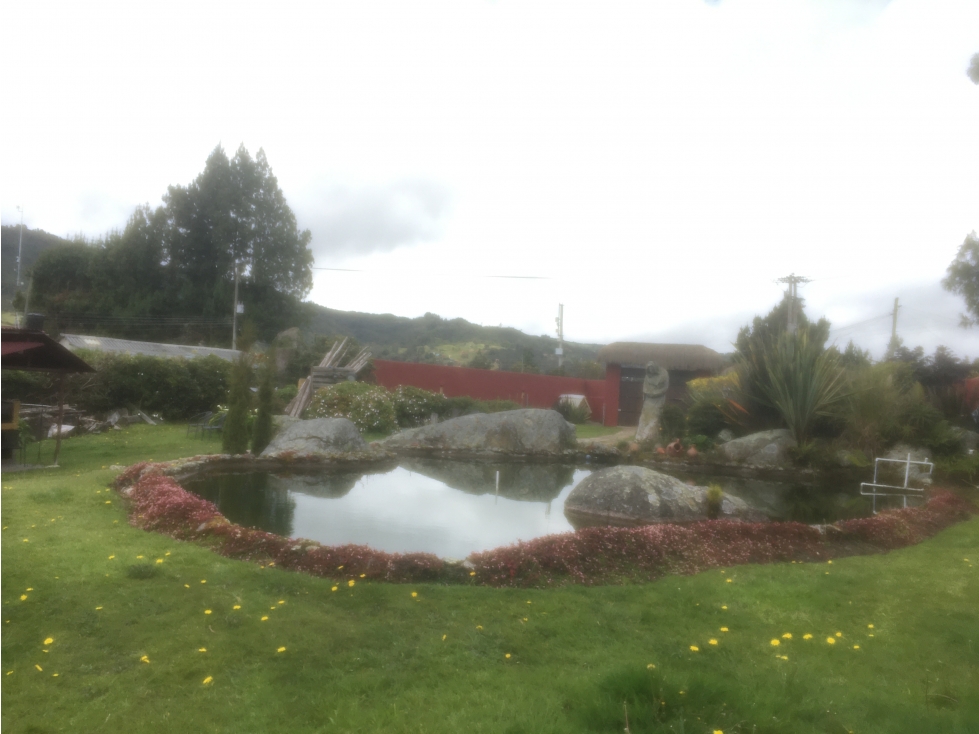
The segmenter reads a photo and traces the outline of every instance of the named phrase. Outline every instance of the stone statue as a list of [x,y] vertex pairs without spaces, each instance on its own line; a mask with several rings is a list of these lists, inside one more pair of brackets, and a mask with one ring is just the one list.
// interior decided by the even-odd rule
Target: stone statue
[[643,384],[643,405],[635,438],[639,442],[657,442],[661,439],[660,432],[660,418],[669,385],[669,377],[668,370],[650,361],[646,366],[646,374]]

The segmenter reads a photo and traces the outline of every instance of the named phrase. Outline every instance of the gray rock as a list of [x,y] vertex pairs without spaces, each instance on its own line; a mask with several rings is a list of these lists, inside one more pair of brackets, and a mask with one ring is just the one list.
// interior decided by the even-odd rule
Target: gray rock
[[792,463],[788,454],[788,449],[796,446],[796,442],[787,429],[776,429],[752,434],[738,439],[734,439],[719,446],[720,453],[729,461],[759,466],[771,466],[786,465]]
[[378,443],[386,450],[433,451],[450,451],[478,453],[503,453],[527,455],[557,455],[575,447],[575,428],[556,411],[539,409],[525,409],[489,414],[474,414],[448,420],[436,425],[428,425],[400,432]]
[[346,418],[321,418],[317,419],[297,421],[285,428],[277,435],[260,456],[273,456],[288,451],[301,455],[309,455],[330,457],[349,453],[366,451],[368,447],[354,424]]
[[301,419],[286,415],[273,415],[272,418],[274,433],[278,433],[298,422]]
[[[565,500],[565,513],[572,522],[578,524],[605,522],[616,524],[645,524],[663,522],[679,522],[703,520],[707,518],[707,487],[688,485],[676,478],[644,467],[630,466],[617,466],[594,472],[573,489]],[[753,514],[745,501],[725,494],[721,504],[721,518],[748,517]]]

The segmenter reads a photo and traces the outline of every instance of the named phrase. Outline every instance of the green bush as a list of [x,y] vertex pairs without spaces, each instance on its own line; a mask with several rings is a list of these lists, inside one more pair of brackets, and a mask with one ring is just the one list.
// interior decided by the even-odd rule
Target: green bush
[[661,438],[667,442],[677,438],[683,438],[686,434],[686,416],[682,408],[674,404],[665,404],[660,415]]
[[400,386],[391,393],[397,424],[401,428],[407,428],[421,425],[428,422],[433,413],[441,417],[445,416],[449,407],[449,400],[443,395],[412,386]]
[[[149,414],[160,415],[168,420],[180,420],[212,409],[225,400],[231,363],[213,355],[191,359],[154,357],[142,355],[108,354],[81,350],[78,355],[96,369],[96,373],[83,373],[69,376],[65,381],[66,403],[76,407],[87,413],[103,415],[117,408],[138,408]],[[32,373],[4,370],[2,380],[2,392],[26,402],[53,404],[57,402],[57,377],[47,373]]]
[[252,453],[257,456],[266,448],[271,441],[273,433],[272,418],[274,395],[275,365],[274,355],[266,355],[266,359],[260,372],[259,382],[257,411],[252,433]]
[[447,406],[445,417],[449,418],[478,413],[494,413],[520,409],[521,405],[509,400],[493,400],[485,401],[476,399],[469,396],[458,396],[447,399]]
[[222,450],[229,454],[243,454],[247,451],[250,435],[250,419],[252,395],[250,390],[252,377],[251,358],[247,353],[243,352],[233,365],[228,396],[228,409],[222,432]]
[[285,408],[298,394],[298,388],[294,385],[288,385],[275,390],[274,401],[274,405],[276,413],[281,413]]
[[350,419],[361,432],[386,433],[395,429],[397,425],[394,404],[389,393],[382,387],[361,382],[352,382],[348,381],[322,388],[316,392],[305,414],[305,418],[341,417]]
[[724,495],[722,487],[718,484],[712,483],[708,485],[706,497],[708,516],[711,519],[716,519],[721,513],[723,499]]

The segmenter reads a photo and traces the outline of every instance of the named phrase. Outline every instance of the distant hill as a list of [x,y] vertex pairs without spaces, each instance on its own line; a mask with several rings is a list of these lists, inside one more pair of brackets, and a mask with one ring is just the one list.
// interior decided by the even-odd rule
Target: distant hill
[[[0,249],[2,272],[0,295],[3,309],[9,309],[16,290],[18,244],[20,233],[20,225],[4,226],[0,227]],[[31,268],[41,253],[50,248],[71,243],[67,240],[39,229],[31,229],[24,227],[23,234],[21,277],[23,284],[22,290],[26,290]]]
[[[329,336],[340,335],[354,337],[360,344],[370,346],[375,358],[444,364],[468,364],[480,351],[492,366],[505,369],[525,367],[546,372],[557,369],[557,358],[554,353],[558,343],[556,337],[528,335],[515,328],[482,326],[460,318],[446,319],[431,313],[413,319],[386,314],[373,314],[335,310],[307,303],[307,321],[303,329],[308,333]],[[595,377],[601,377],[601,371],[591,364],[602,345],[564,342],[564,364],[572,373],[595,372]]]

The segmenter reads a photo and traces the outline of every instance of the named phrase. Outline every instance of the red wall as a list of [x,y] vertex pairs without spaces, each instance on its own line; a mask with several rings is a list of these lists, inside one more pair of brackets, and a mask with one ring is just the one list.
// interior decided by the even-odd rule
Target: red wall
[[[561,394],[585,394],[592,411],[592,420],[602,422],[607,381],[491,370],[389,361],[374,359],[373,364],[376,383],[390,390],[402,385],[413,386],[436,392],[441,392],[449,397],[468,396],[482,400],[509,399],[525,407],[552,408]],[[606,425],[610,417],[614,421],[617,409],[616,400],[616,410],[606,411]],[[614,382],[617,395],[618,378]]]
[[605,392],[605,406],[606,413],[604,425],[609,426],[618,426],[618,412],[620,395],[621,367],[619,364],[610,363],[606,365]]

